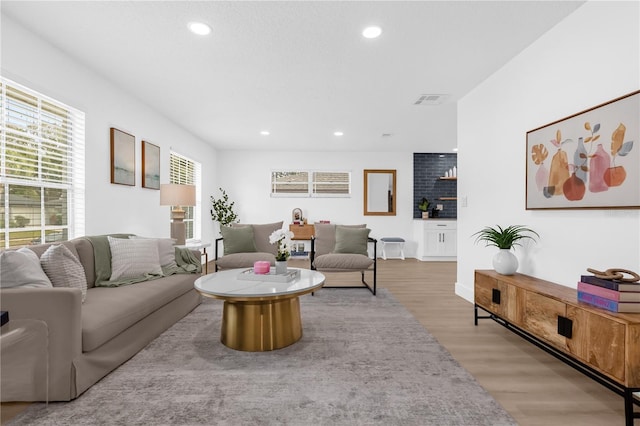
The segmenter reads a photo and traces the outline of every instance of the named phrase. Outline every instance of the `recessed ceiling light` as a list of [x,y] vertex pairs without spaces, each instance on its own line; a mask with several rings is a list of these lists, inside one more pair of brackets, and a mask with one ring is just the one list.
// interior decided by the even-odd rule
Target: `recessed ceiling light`
[[270,135],[270,132],[268,131],[261,131],[260,134],[262,135],[266,135],[264,136],[269,135]]
[[208,25],[204,23],[200,22],[190,22],[188,25],[189,30],[194,33],[198,35],[208,35],[211,31],[211,27]]
[[380,36],[382,32],[381,28],[377,26],[372,26],[365,28],[362,33],[362,35],[366,38],[376,38]]
[[334,135],[337,136],[343,136],[344,134],[344,133],[340,131],[338,131],[334,132]]
[[456,147],[457,148],[453,148],[452,151],[457,152],[458,152],[458,148]]

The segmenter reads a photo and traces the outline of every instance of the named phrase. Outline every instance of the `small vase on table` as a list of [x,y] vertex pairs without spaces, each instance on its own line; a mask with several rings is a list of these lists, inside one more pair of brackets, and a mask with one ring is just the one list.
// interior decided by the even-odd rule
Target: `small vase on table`
[[277,275],[282,275],[287,273],[287,261],[276,261],[275,264],[275,271]]

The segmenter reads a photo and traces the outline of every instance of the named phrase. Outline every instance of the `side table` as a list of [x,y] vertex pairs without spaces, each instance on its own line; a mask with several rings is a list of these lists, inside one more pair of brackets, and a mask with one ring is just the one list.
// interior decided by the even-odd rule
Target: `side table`
[[213,244],[210,242],[188,242],[187,244],[183,245],[178,245],[175,247],[193,249],[198,250],[202,249],[203,253],[202,254],[205,258],[205,274],[208,274],[208,258],[207,247],[209,247]]
[[0,387],[1,402],[28,401],[48,401],[49,379],[48,327],[46,322],[38,319],[12,319],[0,328],[0,368],[2,372]]

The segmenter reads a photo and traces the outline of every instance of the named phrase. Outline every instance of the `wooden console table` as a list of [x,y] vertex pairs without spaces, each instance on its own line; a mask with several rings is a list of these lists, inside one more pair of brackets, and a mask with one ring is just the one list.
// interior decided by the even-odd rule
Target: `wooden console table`
[[289,224],[289,230],[294,233],[293,240],[310,240],[314,236],[315,230],[314,225],[306,224]]
[[[550,282],[521,274],[509,276],[501,275],[491,270],[475,270],[474,312],[475,326],[480,318],[490,318],[624,397],[626,426],[633,426],[635,418],[640,418],[640,412],[634,412],[634,404],[640,404],[632,393],[640,391],[640,314],[625,314],[611,312],[578,302],[576,290]],[[478,307],[487,312],[489,316],[479,316]]]

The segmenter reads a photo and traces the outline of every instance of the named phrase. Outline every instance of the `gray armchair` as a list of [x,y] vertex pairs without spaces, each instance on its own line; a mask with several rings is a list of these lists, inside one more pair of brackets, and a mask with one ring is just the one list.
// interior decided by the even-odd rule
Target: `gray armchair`
[[[267,224],[233,224],[229,227],[221,226],[221,231],[222,237],[216,239],[215,250],[215,271],[222,269],[247,268],[253,267],[255,261],[269,261],[271,265],[275,265],[275,256],[277,252],[277,245],[269,243],[269,236],[276,230],[282,228],[283,221]],[[219,249],[222,242],[223,250]]]
[[[310,262],[310,269],[322,272],[360,272],[363,286],[336,286],[326,285],[322,288],[366,288],[374,295],[376,295],[377,281],[377,240],[368,236],[370,231],[365,225],[350,226],[327,224],[315,224],[315,234],[311,241]],[[365,281],[365,272],[372,272],[372,286]],[[368,252],[369,245],[373,245],[373,258],[369,257]]]

